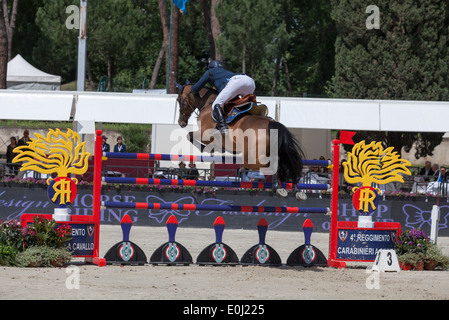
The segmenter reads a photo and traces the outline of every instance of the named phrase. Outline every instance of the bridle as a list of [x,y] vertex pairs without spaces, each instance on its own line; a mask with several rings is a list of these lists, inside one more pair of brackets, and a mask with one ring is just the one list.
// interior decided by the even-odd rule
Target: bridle
[[[183,92],[185,88],[188,85],[184,85],[181,90],[178,98],[179,106],[179,113],[185,118],[189,119],[192,114],[193,113],[194,113],[197,108],[191,105],[189,101],[189,97],[192,93],[191,92],[187,93],[185,97],[183,96]],[[190,113],[183,112],[183,106],[186,105],[189,107],[191,111]],[[199,110],[197,115],[198,115],[201,110]]]

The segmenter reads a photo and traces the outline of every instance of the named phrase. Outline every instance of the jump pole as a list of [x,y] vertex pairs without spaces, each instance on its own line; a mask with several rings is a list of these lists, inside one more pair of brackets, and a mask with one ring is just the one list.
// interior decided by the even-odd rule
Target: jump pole
[[333,168],[332,184],[331,209],[331,225],[329,235],[329,245],[328,266],[339,268],[346,268],[346,263],[343,261],[337,261],[338,232],[337,225],[338,227],[338,202],[339,180],[340,151],[340,144],[354,144],[352,138],[355,134],[355,132],[349,131],[340,131],[340,139],[334,139],[332,142]]
[[96,229],[94,241],[94,258],[86,258],[86,261],[89,261],[95,264],[100,264],[98,263],[99,251],[99,243],[100,225],[101,203],[101,186],[102,156],[101,158],[102,150],[102,131],[97,129],[95,140],[95,149],[94,168],[93,191],[93,216],[92,218],[95,224]]
[[[137,178],[106,177],[102,177],[102,182],[105,183],[126,184],[145,185],[153,185],[186,186],[209,187],[220,187],[239,188],[246,189],[250,188],[257,189],[272,189],[273,183],[254,182],[220,181],[196,180],[170,179]],[[297,189],[318,190],[329,190],[329,184],[297,184]],[[293,183],[284,183],[279,186],[288,190],[293,190]]]
[[225,211],[248,212],[252,212],[261,213],[265,212],[288,213],[306,213],[325,214],[329,213],[329,208],[319,207],[298,207],[276,206],[252,206],[230,205],[212,205],[190,204],[164,203],[125,202],[124,202],[102,202],[102,208],[115,208],[138,209],[170,210],[199,211]]
[[[174,161],[179,161],[202,162],[214,162],[230,164],[243,164],[243,159],[238,157],[218,156],[192,155],[163,154],[141,153],[130,153],[108,152],[103,152],[102,154],[104,159],[122,159],[145,160],[151,160]],[[326,167],[324,166],[328,166],[332,163],[327,160],[302,160],[303,165],[312,165]]]

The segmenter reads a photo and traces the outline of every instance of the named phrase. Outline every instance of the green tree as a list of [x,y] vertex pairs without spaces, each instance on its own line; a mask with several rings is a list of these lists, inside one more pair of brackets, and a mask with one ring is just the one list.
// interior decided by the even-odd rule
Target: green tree
[[106,1],[94,1],[89,3],[88,28],[88,53],[94,55],[98,63],[100,59],[106,67],[108,79],[108,90],[113,92],[113,80],[118,70],[122,70],[139,60],[138,59],[141,44],[146,42],[144,40],[145,30],[144,25],[145,13],[137,8],[131,0],[110,0]]
[[283,10],[289,36],[289,40],[287,44],[287,50],[288,54],[285,57],[288,62],[292,84],[296,94],[301,96],[306,92],[308,96],[313,95],[324,95],[327,82],[331,80],[334,73],[335,42],[337,34],[334,22],[331,17],[331,6],[328,0],[318,0],[314,1],[302,0],[298,0],[292,1],[284,1]]
[[[406,0],[394,2],[383,0],[376,3],[380,12],[380,29],[367,29],[366,22],[369,16],[365,11],[370,2],[365,0],[338,1],[332,0],[332,15],[336,23],[338,34],[336,44],[335,75],[329,89],[330,96],[341,98],[411,100],[447,100],[449,96],[447,85],[449,78],[448,56],[449,10],[448,1],[422,0]],[[432,154],[435,147],[442,142],[442,133],[394,132],[359,132],[357,136],[359,141],[364,139],[383,141],[385,145],[392,146],[399,151],[403,148],[408,153],[416,140],[416,158]]]
[[[223,55],[224,60],[239,72],[246,73],[254,78],[259,86],[264,72],[266,73],[264,62],[268,57],[271,58],[272,54],[276,47],[276,40],[285,30],[285,26],[279,15],[280,10],[280,6],[278,2],[273,0],[266,1],[250,0],[230,0],[221,2],[216,8],[217,16],[219,20],[222,33],[220,35],[218,39],[218,46]],[[270,81],[267,85],[272,85]]]
[[[78,30],[70,30],[66,28],[65,23],[68,16],[65,12],[67,6],[75,4],[75,1],[57,0],[44,0],[42,6],[37,9],[35,22],[41,33],[35,44],[33,51],[33,61],[37,67],[49,73],[61,75],[63,83],[76,80],[77,57]],[[22,16],[18,15],[18,22],[21,21]],[[20,35],[16,33],[16,38]],[[23,26],[27,31],[29,29]],[[20,33],[21,37],[24,33]]]

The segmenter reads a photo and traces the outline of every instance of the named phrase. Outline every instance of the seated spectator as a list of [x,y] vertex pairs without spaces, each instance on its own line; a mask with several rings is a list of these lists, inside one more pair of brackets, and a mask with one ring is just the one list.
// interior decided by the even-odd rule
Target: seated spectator
[[181,161],[178,166],[179,166],[179,169],[176,170],[176,173],[178,177],[178,179],[186,179],[184,178],[187,172],[186,166],[184,162]]
[[433,177],[437,179],[439,175],[440,171],[440,168],[438,164],[435,163],[432,165]]
[[430,161],[426,161],[425,164],[425,166],[419,171],[419,175],[424,177],[424,181],[429,181],[429,177],[432,176],[433,176],[434,172],[432,169]]
[[185,179],[193,180],[197,180],[199,176],[199,173],[197,167],[196,169],[196,165],[194,162],[190,162],[189,165],[189,169],[188,169],[186,174]]
[[437,181],[440,182],[446,182],[448,181],[449,173],[446,168],[447,167],[441,166],[440,169],[438,179]]
[[438,178],[436,181],[428,183],[426,188],[426,192],[434,195],[441,194],[448,194],[449,190],[448,182],[449,172],[447,172],[446,167],[442,166],[441,165],[439,173]]
[[244,182],[260,182],[260,181],[265,179],[265,177],[263,173],[259,171],[255,171],[247,169],[242,165],[239,169],[239,173],[241,176],[241,181]]

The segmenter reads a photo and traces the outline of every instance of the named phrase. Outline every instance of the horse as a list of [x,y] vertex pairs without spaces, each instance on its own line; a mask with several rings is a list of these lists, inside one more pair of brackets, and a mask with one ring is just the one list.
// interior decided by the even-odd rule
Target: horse
[[[302,174],[304,153],[296,139],[283,124],[265,116],[244,114],[236,117],[232,122],[228,123],[229,133],[219,136],[211,134],[216,124],[212,117],[212,104],[218,94],[217,90],[210,88],[203,88],[196,94],[191,94],[192,84],[181,85],[176,83],[178,90],[177,101],[179,105],[179,114],[178,123],[182,128],[186,127],[193,112],[197,114],[198,131],[188,132],[188,140],[202,151],[201,152],[218,150],[220,152],[226,151],[236,154],[242,154],[243,165],[245,169],[256,170],[269,168],[273,171],[276,179],[273,184],[276,193],[283,197],[287,196],[286,190],[278,187],[284,182],[292,182],[295,190],[299,179]],[[295,195],[298,200],[304,200],[306,194],[299,192]],[[230,108],[225,106],[225,115]]]

